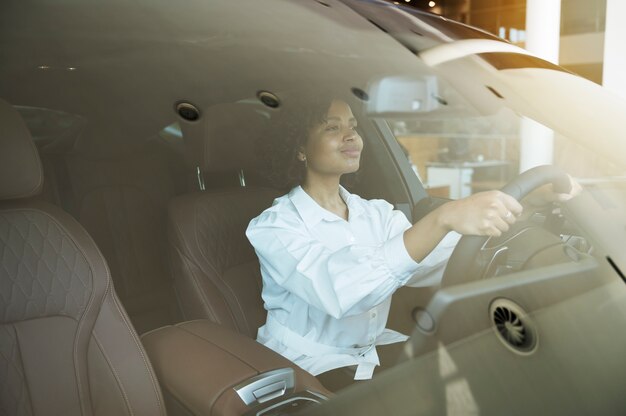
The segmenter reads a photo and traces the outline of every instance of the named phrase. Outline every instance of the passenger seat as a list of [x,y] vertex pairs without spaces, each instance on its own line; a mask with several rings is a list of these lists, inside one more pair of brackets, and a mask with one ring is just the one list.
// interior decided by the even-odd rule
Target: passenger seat
[[211,189],[178,197],[170,202],[168,214],[168,230],[175,287],[185,320],[205,318],[256,339],[257,330],[265,321],[266,314],[261,297],[262,286],[258,260],[245,235],[245,231],[250,221],[268,207],[279,194],[276,190],[265,187],[249,185],[257,169],[255,144],[263,130],[267,121],[263,116],[240,104],[228,104],[210,108],[199,121],[181,124],[186,146],[190,149],[191,169],[199,169],[201,179],[206,179],[205,183],[210,183],[212,178],[220,178],[236,183],[217,184]]
[[57,207],[34,198],[41,191],[43,178],[41,162],[28,130],[17,111],[5,101],[0,100],[0,259],[0,415],[24,415],[165,416],[162,393],[141,343],[113,289],[107,264],[94,242],[76,220]]

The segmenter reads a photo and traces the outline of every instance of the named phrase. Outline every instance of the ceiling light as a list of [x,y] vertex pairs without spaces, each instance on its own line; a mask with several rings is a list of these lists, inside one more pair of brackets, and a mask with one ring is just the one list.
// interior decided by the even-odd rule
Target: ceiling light
[[428,5],[431,7],[434,7],[436,4],[436,2],[434,1],[429,1]]

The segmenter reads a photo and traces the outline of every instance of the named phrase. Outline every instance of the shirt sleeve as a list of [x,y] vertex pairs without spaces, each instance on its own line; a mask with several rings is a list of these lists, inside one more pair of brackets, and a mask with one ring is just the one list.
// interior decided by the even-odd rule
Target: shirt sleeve
[[407,255],[403,240],[403,233],[398,220],[399,233],[380,245],[372,246],[355,244],[344,247],[334,252],[312,237],[301,222],[294,218],[286,218],[274,212],[266,211],[250,223],[246,233],[260,260],[262,273],[282,287],[298,296],[314,307],[324,311],[336,319],[346,316],[362,313],[381,303],[410,278],[417,264]]
[[449,232],[433,250],[420,262],[420,266],[406,284],[407,286],[416,287],[436,286],[440,284],[447,263],[453,251],[461,237],[461,234],[454,232]]
[[[397,246],[395,250],[397,256],[405,259],[400,263],[405,266],[405,270],[397,270],[398,273],[411,273],[411,276],[406,280],[405,285],[413,287],[419,287],[434,286],[440,284],[441,279],[449,258],[459,240],[461,235],[455,232],[449,232],[437,245],[421,262],[417,263],[410,257],[402,239],[399,241],[403,244]],[[388,238],[398,234],[402,236],[404,231],[411,227],[411,224],[403,213],[397,210],[393,210],[393,206],[384,200],[379,200],[380,209],[387,214],[387,229],[389,233]]]
[[386,257],[393,260],[394,269],[393,270],[394,274],[401,277],[401,279],[405,281],[415,272],[419,265],[409,254],[404,243],[404,232],[409,229],[412,225],[406,217],[403,212],[394,209],[392,205],[385,201],[381,201],[383,205],[380,210],[385,217],[386,231],[388,244],[385,245]]

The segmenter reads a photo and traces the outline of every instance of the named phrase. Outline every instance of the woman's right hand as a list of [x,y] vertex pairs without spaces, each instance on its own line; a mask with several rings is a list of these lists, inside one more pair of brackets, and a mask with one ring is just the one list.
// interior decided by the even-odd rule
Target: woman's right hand
[[509,229],[510,225],[515,223],[517,218],[522,212],[522,205],[514,198],[500,191],[493,191],[481,192],[462,199],[449,202],[440,207],[439,220],[442,226],[451,231],[455,231],[464,235],[472,235],[498,237]]

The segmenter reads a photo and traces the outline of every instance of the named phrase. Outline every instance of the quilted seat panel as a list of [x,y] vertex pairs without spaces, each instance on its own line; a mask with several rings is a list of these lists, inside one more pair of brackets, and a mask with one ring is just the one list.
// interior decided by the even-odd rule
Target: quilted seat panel
[[[0,204],[0,416],[60,415],[65,416],[91,414],[95,416],[112,414],[153,415],[164,414],[161,394],[140,342],[113,290],[108,269],[94,242],[76,221],[57,207],[34,201],[26,207],[8,202]],[[95,357],[87,352],[93,337],[100,338],[106,365],[102,365],[103,356]],[[92,397],[97,406],[92,408]]]
[[[0,415],[26,415],[48,413],[80,414],[80,409],[75,407],[80,401],[76,387],[76,376],[72,366],[73,347],[78,337],[77,328],[93,295],[93,281],[92,270],[85,255],[57,221],[46,212],[38,209],[21,208],[14,210],[9,209],[0,211],[0,378]],[[57,384],[51,387],[41,383],[46,379],[39,374],[44,367],[60,379],[66,380],[69,384]],[[41,346],[55,344],[57,348],[41,349]]]
[[85,309],[92,291],[92,273],[84,255],[51,217],[41,211],[34,210],[0,211],[0,289],[0,323],[8,323],[37,318],[42,316],[63,315],[78,319]]
[[253,248],[244,233],[250,221],[268,207],[277,196],[277,191],[266,188],[239,188],[222,191],[210,191],[182,196],[171,201],[169,209],[169,226],[175,284],[185,319],[208,319],[254,338],[258,329],[265,319],[265,312],[261,295],[261,278],[258,261]]
[[245,231],[251,219],[260,214],[265,208],[269,207],[274,195],[273,191],[264,199],[259,199],[259,195],[251,192],[239,192],[235,191],[226,193],[208,193],[195,204],[193,215],[195,222],[196,238],[199,243],[198,247],[201,254],[217,273],[223,274],[227,270],[242,263],[256,259],[255,254],[245,235]]

